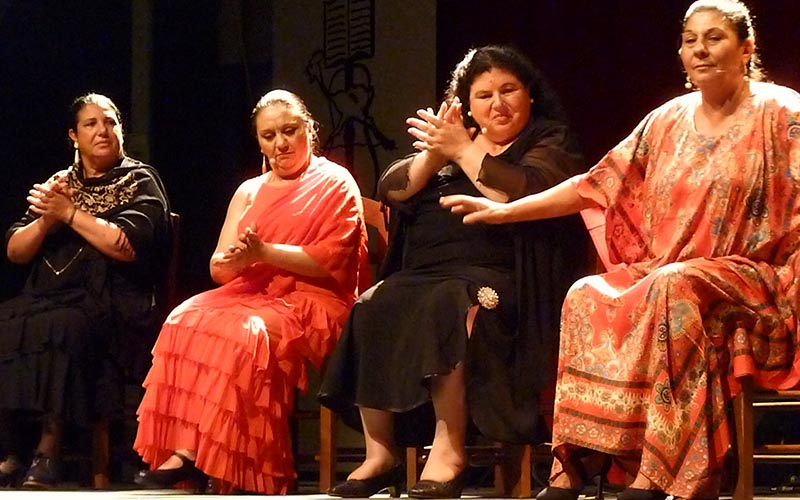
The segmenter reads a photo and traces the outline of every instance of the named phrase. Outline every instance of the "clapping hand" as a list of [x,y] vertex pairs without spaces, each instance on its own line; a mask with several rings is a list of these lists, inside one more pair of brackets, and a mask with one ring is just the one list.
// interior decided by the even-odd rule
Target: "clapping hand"
[[451,160],[455,159],[459,152],[468,147],[471,143],[470,133],[465,127],[461,113],[462,103],[456,97],[450,104],[443,102],[435,114],[431,108],[417,110],[417,117],[410,117],[406,121],[410,127],[408,131],[416,140],[412,145],[417,149]]
[[257,227],[254,223],[251,228],[249,225],[238,237],[237,241],[229,246],[220,259],[221,263],[231,266],[239,271],[257,262],[261,261],[261,253],[263,249],[264,243],[257,234]]
[[74,209],[74,204],[71,198],[72,194],[72,190],[69,186],[65,176],[60,176],[42,184],[36,184],[29,190],[29,194],[26,199],[29,204],[29,209],[36,214],[41,216],[44,221],[51,225],[59,221],[66,222]]

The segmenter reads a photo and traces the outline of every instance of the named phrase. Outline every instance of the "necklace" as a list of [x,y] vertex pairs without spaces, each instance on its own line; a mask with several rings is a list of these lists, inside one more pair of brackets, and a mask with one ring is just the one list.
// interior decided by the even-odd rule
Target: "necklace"
[[67,262],[65,266],[60,269],[56,270],[45,256],[43,259],[48,268],[57,276],[60,276],[77,258],[82,252],[85,247],[81,246],[73,257]]

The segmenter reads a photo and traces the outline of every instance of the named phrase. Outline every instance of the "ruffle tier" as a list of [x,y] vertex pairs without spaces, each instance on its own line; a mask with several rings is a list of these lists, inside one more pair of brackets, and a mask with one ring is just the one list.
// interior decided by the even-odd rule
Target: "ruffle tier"
[[[153,351],[153,365],[144,383],[146,392],[138,411],[139,428],[134,448],[151,467],[156,467],[168,458],[175,449],[187,448],[189,443],[196,443],[197,467],[230,487],[266,494],[284,494],[295,479],[288,418],[293,408],[295,387],[304,389],[306,384],[306,360],[322,361],[335,343],[341,328],[340,317],[346,314],[345,307],[325,307],[324,302],[298,296],[265,302],[263,295],[257,308],[250,298],[241,297],[239,301],[225,301],[215,289],[190,299],[174,311],[163,327]],[[281,321],[281,337],[268,336],[262,314],[276,315]]]

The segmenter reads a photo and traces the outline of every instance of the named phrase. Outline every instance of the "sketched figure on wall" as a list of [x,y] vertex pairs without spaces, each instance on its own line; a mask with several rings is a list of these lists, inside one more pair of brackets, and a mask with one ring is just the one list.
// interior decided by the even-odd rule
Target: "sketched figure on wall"
[[[372,0],[327,0],[324,5],[325,21],[325,33],[324,48],[313,52],[306,66],[306,74],[310,81],[318,86],[328,102],[331,132],[322,144],[322,151],[328,158],[335,158],[352,170],[363,191],[370,196],[374,196],[381,167],[377,153],[378,147],[388,151],[396,149],[395,142],[381,131],[371,113],[375,92],[368,66],[356,61],[373,58],[374,52],[374,5]],[[358,149],[366,150],[369,166],[355,160]]]
[[[322,150],[326,155],[339,156],[344,153],[343,161],[350,168],[356,170],[356,177],[361,183],[363,188],[370,187],[370,197],[374,195],[375,183],[380,172],[380,167],[377,152],[378,147],[388,150],[396,149],[395,142],[382,133],[370,111],[375,92],[368,68],[358,63],[336,69],[327,81],[323,77],[322,51],[316,51],[306,69],[309,79],[319,85],[328,103],[332,130],[322,145]],[[366,165],[357,171],[354,164],[355,150],[359,147],[366,148],[372,164],[370,172],[364,172]],[[369,186],[364,186],[365,174],[369,177]],[[348,83],[347,72],[352,72],[352,81]]]

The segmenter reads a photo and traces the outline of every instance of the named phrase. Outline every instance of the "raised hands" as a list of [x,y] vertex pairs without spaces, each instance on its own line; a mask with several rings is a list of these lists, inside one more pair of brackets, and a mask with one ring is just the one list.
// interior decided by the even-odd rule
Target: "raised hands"
[[469,130],[465,127],[461,113],[463,104],[456,98],[449,104],[443,102],[435,114],[431,108],[417,110],[417,117],[410,117],[406,121],[410,127],[408,131],[416,140],[412,145],[417,149],[440,157],[447,160],[453,160],[472,143]]
[[67,181],[66,176],[60,176],[42,184],[34,184],[33,188],[29,190],[29,194],[26,199],[29,204],[29,209],[33,212],[41,216],[44,222],[51,225],[59,221],[66,223],[69,221],[75,208],[72,198],[72,190],[69,186]]
[[252,264],[263,260],[262,255],[265,244],[260,238],[257,233],[257,227],[254,223],[252,227],[247,227],[238,237],[237,241],[229,246],[219,257],[219,263],[239,272]]

